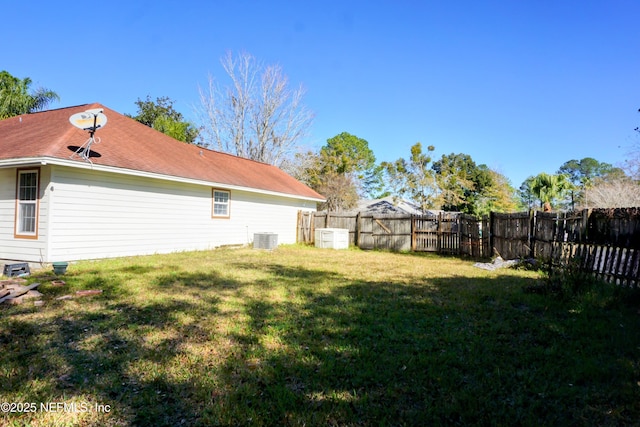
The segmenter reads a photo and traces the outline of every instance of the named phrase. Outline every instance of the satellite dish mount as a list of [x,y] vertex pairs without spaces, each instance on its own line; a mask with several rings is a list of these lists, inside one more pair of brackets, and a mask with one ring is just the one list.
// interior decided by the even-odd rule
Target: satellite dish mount
[[105,126],[107,122],[107,119],[103,112],[102,108],[86,110],[85,112],[73,114],[69,119],[70,123],[74,126],[78,128],[89,132],[89,139],[70,156],[70,159],[77,155],[87,162],[92,164],[90,159],[91,151],[91,147],[93,143],[97,144],[100,143],[100,138],[95,138],[94,135],[97,130]]

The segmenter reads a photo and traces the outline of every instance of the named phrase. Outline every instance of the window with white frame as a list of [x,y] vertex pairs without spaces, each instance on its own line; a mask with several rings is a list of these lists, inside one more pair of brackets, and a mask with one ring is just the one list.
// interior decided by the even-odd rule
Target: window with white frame
[[230,215],[230,192],[225,190],[213,189],[213,211],[212,216],[215,218],[228,218]]
[[35,169],[33,170],[19,170],[18,173],[16,196],[17,194],[16,225],[16,236],[27,237],[33,237],[37,236],[38,204],[39,182],[39,170]]

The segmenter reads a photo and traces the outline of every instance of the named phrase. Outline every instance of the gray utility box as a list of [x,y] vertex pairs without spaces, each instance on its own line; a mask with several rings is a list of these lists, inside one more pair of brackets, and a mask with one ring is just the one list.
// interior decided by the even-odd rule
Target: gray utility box
[[278,235],[274,233],[254,233],[253,248],[256,249],[273,249],[277,247],[278,243],[277,239]]
[[346,249],[349,247],[349,229],[331,228],[319,228],[315,230],[315,246],[319,248]]
[[30,268],[28,263],[15,263],[13,264],[5,264],[4,266],[3,275],[10,277],[25,275],[30,275]]

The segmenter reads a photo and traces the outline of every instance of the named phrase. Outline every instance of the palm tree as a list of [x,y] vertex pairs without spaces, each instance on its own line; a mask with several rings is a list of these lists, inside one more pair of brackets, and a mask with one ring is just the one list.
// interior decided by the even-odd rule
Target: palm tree
[[20,79],[3,70],[0,74],[0,119],[3,119],[44,109],[53,101],[59,101],[59,96],[53,91],[43,88],[38,88],[30,93],[29,88],[33,81],[29,78]]
[[572,188],[572,185],[567,176],[563,174],[553,175],[545,173],[540,173],[539,175],[535,176],[531,182],[531,193],[539,199],[546,210],[551,210],[552,205],[556,199],[561,198],[566,191]]

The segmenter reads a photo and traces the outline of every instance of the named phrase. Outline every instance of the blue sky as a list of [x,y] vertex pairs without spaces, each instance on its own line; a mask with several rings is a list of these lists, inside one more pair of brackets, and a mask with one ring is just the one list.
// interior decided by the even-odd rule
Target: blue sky
[[464,153],[506,175],[517,188],[526,177],[543,172],[554,173],[566,160],[590,157],[617,165],[624,161],[630,146],[639,142],[634,128],[640,125],[640,2],[635,0],[573,1],[372,1],[114,1],[102,2],[2,1],[0,66],[19,78],[31,77],[35,85],[55,90],[62,98],[52,108],[97,102],[123,113],[135,113],[137,98],[168,96],[188,119],[194,119],[193,108],[199,104],[198,86],[206,86],[208,73],[223,81],[220,59],[227,51],[247,51],[266,63],[278,63],[293,85],[301,84],[307,89],[306,104],[316,116],[307,145],[317,149],[329,138],[345,131],[366,139],[379,161],[408,157],[411,144],[435,145],[435,157],[451,153]]

